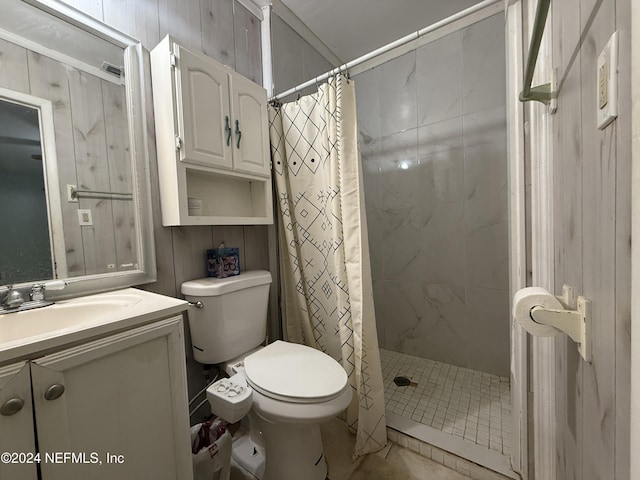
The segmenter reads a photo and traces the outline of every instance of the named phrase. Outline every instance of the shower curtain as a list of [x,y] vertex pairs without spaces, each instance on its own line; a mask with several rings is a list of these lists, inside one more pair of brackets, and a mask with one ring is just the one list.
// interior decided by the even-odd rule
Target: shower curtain
[[346,414],[347,425],[357,434],[354,457],[378,450],[386,444],[386,428],[382,377],[377,339],[362,185],[362,176],[357,141],[356,107],[354,83],[339,74],[320,87],[316,93],[286,104],[270,108],[270,136],[279,215],[279,234],[283,321],[286,340],[315,347],[331,356],[345,367],[354,396]]

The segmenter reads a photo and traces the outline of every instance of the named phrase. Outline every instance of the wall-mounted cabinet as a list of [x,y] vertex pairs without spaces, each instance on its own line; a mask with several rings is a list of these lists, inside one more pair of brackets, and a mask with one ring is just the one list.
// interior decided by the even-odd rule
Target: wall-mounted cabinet
[[273,222],[267,106],[266,92],[263,88],[200,52],[185,48],[168,35],[151,53],[151,61],[161,202],[163,225],[269,224]]

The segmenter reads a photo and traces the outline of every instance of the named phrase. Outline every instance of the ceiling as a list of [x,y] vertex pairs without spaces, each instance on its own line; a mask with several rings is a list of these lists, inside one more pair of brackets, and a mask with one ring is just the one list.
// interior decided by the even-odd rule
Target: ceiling
[[434,23],[479,2],[478,0],[307,0],[281,0],[338,58],[345,62],[352,60],[373,50]]

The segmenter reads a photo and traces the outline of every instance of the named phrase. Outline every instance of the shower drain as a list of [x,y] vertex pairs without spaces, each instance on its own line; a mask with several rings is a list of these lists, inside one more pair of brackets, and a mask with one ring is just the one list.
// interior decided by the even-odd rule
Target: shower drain
[[417,383],[413,382],[408,378],[404,376],[396,376],[393,380],[396,385],[399,386],[411,386],[416,387]]

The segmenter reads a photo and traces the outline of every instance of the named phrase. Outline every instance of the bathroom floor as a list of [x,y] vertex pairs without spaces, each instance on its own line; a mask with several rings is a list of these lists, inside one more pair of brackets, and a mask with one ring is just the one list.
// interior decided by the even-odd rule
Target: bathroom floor
[[[386,410],[447,433],[507,456],[511,454],[511,412],[510,383],[508,378],[485,373],[401,353],[380,349],[385,391]],[[398,386],[393,382],[396,376],[404,376],[410,379],[413,384],[406,386]]]
[[[471,478],[390,442],[385,448],[378,452],[357,458],[354,462],[352,455],[355,445],[355,435],[350,433],[344,421],[336,418],[321,426],[324,450],[327,461],[328,475],[328,480],[423,480],[427,478],[431,480],[471,480]],[[256,480],[232,465],[230,480]]]
[[344,422],[337,418],[321,426],[325,453],[328,465],[328,480],[335,480],[468,480],[472,479],[400,446],[390,443],[381,451],[352,460],[351,456],[353,452],[355,443],[355,436],[349,432]]

